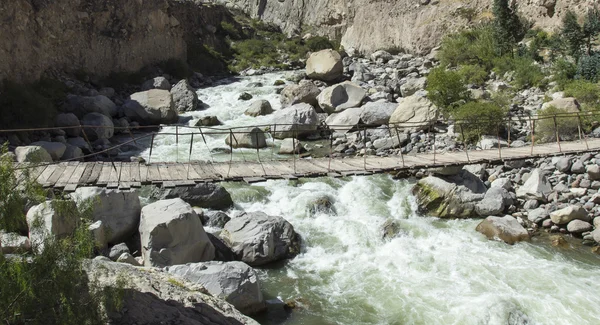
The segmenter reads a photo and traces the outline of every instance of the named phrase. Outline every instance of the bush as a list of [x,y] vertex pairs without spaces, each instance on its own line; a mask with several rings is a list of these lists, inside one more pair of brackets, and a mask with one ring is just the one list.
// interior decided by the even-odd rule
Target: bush
[[545,77],[542,71],[540,66],[536,64],[531,58],[523,57],[519,57],[514,60],[514,84],[519,88],[524,88],[536,86],[543,86],[542,80],[543,81]]
[[427,84],[428,98],[436,105],[447,115],[452,111],[452,106],[456,103],[461,101],[468,100],[469,96],[462,77],[460,73],[453,71],[447,70],[442,67],[438,67],[431,70],[427,78]]
[[600,78],[600,54],[595,54],[593,55],[585,55],[580,57],[578,63],[576,75],[576,78],[588,80],[594,82],[598,82]]
[[553,63],[552,67],[553,79],[557,84],[560,89],[564,89],[575,77],[577,72],[577,65],[568,60],[564,58],[560,58]]
[[565,86],[564,90],[565,96],[570,97],[575,97],[582,104],[590,104],[592,105],[597,104],[600,99],[600,85],[597,83],[593,83],[588,81],[580,80],[575,80]]
[[469,30],[465,30],[455,34],[450,34],[443,39],[440,51],[438,55],[442,66],[449,65],[455,67],[461,65],[467,65],[476,64],[488,69],[492,67],[492,62],[496,56],[496,48],[497,44],[494,36],[493,29],[489,26],[483,26]]
[[482,67],[478,65],[464,65],[459,68],[458,72],[462,77],[465,83],[470,84],[478,85],[479,86],[483,85],[488,78],[488,71]]
[[319,36],[315,36],[317,37],[312,37],[306,40],[305,43],[309,50],[313,52],[314,52],[326,49],[336,49],[340,46],[337,46],[327,38],[325,37]]
[[572,140],[576,138],[578,134],[579,119],[576,117],[568,117],[560,116],[553,118],[557,115],[569,114],[570,112],[565,109],[561,109],[551,106],[538,112],[538,117],[542,119],[536,121],[535,134],[536,142],[552,142],[556,141],[556,132],[558,128],[558,133],[561,140]]
[[233,24],[226,21],[222,21],[221,24],[221,28],[224,33],[232,39],[236,40],[241,38],[238,30]]
[[503,129],[503,118],[506,116],[507,110],[492,102],[469,102],[457,108],[452,116],[457,122],[458,128],[455,132],[460,132],[464,137],[463,141],[470,143],[478,142],[482,135],[496,135],[498,131]]

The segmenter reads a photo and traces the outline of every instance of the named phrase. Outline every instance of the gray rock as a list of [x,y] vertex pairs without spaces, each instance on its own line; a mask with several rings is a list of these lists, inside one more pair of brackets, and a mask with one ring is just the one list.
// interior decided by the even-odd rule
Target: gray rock
[[326,49],[318,52],[312,53],[306,63],[306,74],[308,78],[326,81],[332,81],[342,76],[343,72],[343,63],[339,53],[330,49]]
[[66,149],[66,148],[65,144],[58,142],[39,141],[31,143],[31,146],[38,146],[44,148],[50,155],[51,156],[52,160],[56,161],[60,160]]
[[178,118],[174,103],[170,92],[166,90],[154,89],[151,90],[135,93],[130,96],[130,99],[125,102],[123,106],[123,110],[126,116],[131,120],[144,125],[171,124],[177,122]]
[[279,150],[279,154],[298,154],[304,152],[305,150],[300,141],[296,139],[292,138],[287,138],[282,140]]
[[550,217],[553,223],[557,225],[562,225],[567,224],[571,221],[575,219],[585,221],[589,221],[590,219],[587,212],[583,207],[575,205],[570,205],[570,206],[554,211],[550,213]]
[[334,200],[331,196],[323,195],[308,201],[306,209],[308,216],[314,216],[319,213],[322,213],[330,215],[336,215],[337,213],[336,209],[334,205]]
[[582,161],[578,160],[574,162],[571,168],[571,172],[577,174],[581,174],[586,172],[586,169]]
[[533,222],[535,223],[539,223],[549,218],[549,214],[547,210],[543,208],[539,208],[528,211],[528,220]]
[[330,114],[343,111],[344,110],[353,107],[359,107],[366,95],[366,91],[359,86],[351,82],[346,81],[329,87],[324,89],[317,98],[320,107],[326,112]]
[[600,166],[599,166],[596,164],[591,164],[593,165],[589,165],[586,167],[586,171],[590,180],[600,180]]
[[344,134],[353,131],[355,131],[357,126],[361,124],[361,120],[360,116],[363,110],[362,108],[356,107],[354,108],[349,108],[345,110],[338,113],[334,113],[328,116],[325,122],[329,127],[331,129],[338,133]]
[[47,201],[41,204],[31,207],[27,213],[26,218],[29,229],[29,237],[34,251],[39,251],[43,250],[43,243],[46,238],[53,237],[59,239],[69,236],[75,231],[78,221],[77,209],[73,201],[55,200]]
[[379,60],[383,63],[385,63],[393,59],[393,57],[389,52],[382,50],[375,51],[377,52],[372,53],[370,57],[372,61],[376,62]]
[[[154,269],[148,268],[141,269],[128,264],[111,262],[105,259],[84,260],[84,268],[90,281],[99,290],[120,290],[125,293],[122,300],[122,309],[111,316],[120,324],[201,324],[236,325],[242,324],[253,325],[258,325],[258,323],[242,314],[226,301],[210,295],[200,286],[189,282],[174,275]],[[124,287],[116,285],[125,282]]]
[[77,137],[81,134],[80,122],[78,118],[75,114],[71,113],[64,114],[58,114],[55,119],[55,126],[59,127],[63,127],[66,134],[72,137]]
[[15,153],[17,162],[21,163],[25,162],[38,163],[52,162],[53,160],[49,153],[43,148],[39,146],[20,146],[15,149]]
[[0,252],[3,254],[21,254],[29,252],[31,249],[31,242],[27,236],[22,236],[16,233],[5,233],[0,231]]
[[82,187],[77,189],[73,195],[73,199],[81,209],[86,209],[91,214],[90,217],[95,221],[102,221],[107,234],[106,243],[116,244],[128,240],[137,230],[140,220],[141,205],[138,193],[133,191],[124,191],[95,187]]
[[475,206],[475,211],[478,215],[483,217],[493,215],[500,215],[504,211],[507,202],[510,198],[507,190],[501,187],[493,187],[488,190],[485,194],[484,198],[479,202]]
[[81,121],[81,123],[84,127],[83,130],[85,134],[90,141],[94,141],[100,139],[109,139],[113,137],[114,133],[114,125],[111,118],[99,113],[90,113],[85,115]]
[[581,233],[593,230],[593,225],[588,222],[576,219],[571,221],[567,224],[567,229],[570,233],[577,234],[581,234]]
[[258,277],[253,269],[243,262],[205,262],[203,263],[192,263],[184,265],[178,265],[169,267],[168,272],[193,283],[201,285],[212,295],[230,303],[240,311],[248,315],[257,313],[266,309],[266,303],[262,294]]
[[92,149],[91,149],[90,145],[86,140],[81,137],[77,137],[73,138],[68,138],[67,140],[67,144],[70,145],[77,147],[81,149],[83,153],[90,153]]
[[153,198],[160,200],[179,198],[193,206],[210,209],[221,210],[227,209],[233,206],[233,202],[230,193],[225,188],[218,184],[210,183],[199,183],[194,186],[169,188],[154,188],[151,194]]
[[417,131],[426,129],[437,121],[438,115],[438,109],[423,93],[418,93],[411,96],[399,99],[399,103],[396,109],[389,119],[389,123],[399,127],[402,130],[407,130],[412,133]]
[[417,92],[417,91],[425,89],[427,82],[427,78],[422,77],[424,78],[409,78],[406,83],[405,83],[400,87],[401,91],[402,97],[407,97],[411,96]]
[[386,102],[369,102],[361,107],[362,109],[360,116],[362,123],[371,126],[377,126],[389,124],[388,123],[391,116],[394,112],[398,104]]
[[217,116],[206,116],[199,119],[195,126],[199,127],[202,126],[215,126],[222,125]]
[[300,245],[300,239],[299,235],[295,233],[293,226],[282,217],[274,216],[270,216],[260,212],[254,212],[252,213],[245,213],[232,219],[225,226],[220,236],[236,255],[241,260],[252,266],[262,265],[279,260],[292,257],[299,253]]
[[131,254],[126,252],[119,256],[116,262],[121,263],[123,263],[138,267],[140,267],[143,265],[137,261]]
[[571,168],[571,161],[570,157],[561,157],[556,163],[556,168],[558,171],[563,173],[568,172]]
[[508,147],[508,142],[504,140],[500,140],[496,137],[484,135],[481,139],[477,144],[477,146],[484,150],[497,149],[499,145],[502,148]]
[[144,82],[141,87],[144,91],[152,89],[156,89],[169,90],[171,89],[171,85],[167,79],[161,76],[150,79]]
[[225,224],[231,220],[231,218],[226,214],[220,211],[205,211],[204,214],[205,225],[211,227],[223,228]]
[[282,107],[286,107],[297,104],[302,103],[309,104],[316,107],[318,104],[317,97],[321,92],[317,86],[313,82],[306,80],[302,80],[299,84],[295,85],[289,85],[284,88],[281,93],[280,99]]
[[115,245],[110,249],[108,258],[109,257],[112,261],[117,261],[117,260],[122,254],[126,253],[130,253],[130,251],[128,247],[125,243],[121,243],[116,245]]
[[375,149],[384,150],[401,147],[407,144],[409,140],[408,135],[404,134],[405,133],[401,133],[391,137],[386,137],[380,138],[372,142]]
[[79,147],[68,144],[67,144],[64,152],[60,160],[67,161],[75,161],[80,160],[84,157],[83,151]]
[[249,148],[254,149],[267,147],[266,139],[265,134],[260,128],[255,127],[251,128],[238,129],[232,130],[233,134],[231,134],[225,139],[225,143],[233,148]]
[[514,217],[508,215],[503,217],[499,217],[491,216],[482,221],[476,228],[477,231],[485,235],[489,239],[503,241],[508,244],[512,244],[529,239],[529,235],[527,231]]
[[492,189],[494,187],[498,187],[503,188],[509,191],[513,188],[511,180],[508,178],[498,178],[492,182],[491,185]]
[[251,104],[245,112],[245,115],[256,117],[256,116],[260,116],[267,115],[273,113],[273,110],[268,100],[256,100]]
[[180,199],[174,199],[157,201],[142,208],[139,230],[141,239],[142,253],[145,266],[159,266],[159,267],[212,260],[215,256],[215,250],[204,230],[199,217],[189,204]]
[[194,90],[189,84],[186,79],[182,79],[170,90],[174,105],[175,109],[179,112],[185,112],[194,111],[198,109],[201,102],[198,98],[197,94]]
[[74,113],[79,119],[90,113],[98,113],[104,115],[109,118],[117,114],[117,107],[114,102],[107,97],[102,95],[92,96],[89,97],[85,96],[81,96],[69,95],[64,106],[67,113]]
[[546,177],[540,169],[536,169],[532,171],[530,176],[527,180],[522,186],[517,189],[516,193],[518,198],[525,199],[533,199],[545,202],[548,196],[552,190],[551,186]]
[[445,178],[430,176],[419,180],[413,189],[413,194],[416,196],[419,209],[431,216],[443,218],[467,218],[475,216],[475,202],[484,198],[485,187],[479,178],[474,175],[463,170],[461,174]]
[[391,239],[397,236],[401,232],[401,228],[399,222],[393,219],[387,219],[382,226],[381,232],[382,234],[382,238],[385,239]]
[[291,106],[291,107],[276,111],[273,115],[273,122],[274,124],[271,128],[274,138],[281,139],[295,137],[303,137],[317,134],[316,131],[319,124],[319,120],[316,112],[313,107],[308,104],[302,103]]
[[523,206],[523,209],[527,210],[531,210],[535,209],[539,206],[539,202],[536,200],[527,200]]

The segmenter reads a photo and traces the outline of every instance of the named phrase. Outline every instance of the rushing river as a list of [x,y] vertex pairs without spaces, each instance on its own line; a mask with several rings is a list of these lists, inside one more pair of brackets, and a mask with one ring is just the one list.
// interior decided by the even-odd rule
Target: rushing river
[[[269,315],[259,319],[263,324],[482,324],[600,324],[600,257],[592,254],[587,247],[566,250],[553,247],[539,238],[512,246],[489,240],[474,230],[479,220],[458,220],[446,221],[417,215],[414,200],[410,193],[411,184],[407,181],[392,180],[388,175],[336,179],[326,178],[292,181],[270,181],[251,185],[235,183],[224,184],[232,194],[236,205],[232,214],[241,211],[260,211],[285,217],[303,237],[303,253],[286,263],[269,269],[258,269],[265,295],[270,299],[295,300],[297,307],[286,318]],[[269,123],[269,116],[255,118],[242,115],[247,105],[236,98],[243,91],[248,91],[257,99],[268,99],[275,109],[279,109],[278,95],[274,93],[273,81],[282,77],[279,73],[258,77],[247,78],[198,91],[202,99],[211,108],[190,114],[193,123],[202,116],[216,115],[228,126]],[[186,154],[165,138],[156,142],[156,160],[173,161]],[[307,213],[307,202],[323,196],[333,198],[336,213]],[[402,230],[396,238],[388,240],[381,239],[381,226],[389,218],[399,221]],[[214,136],[207,141],[215,146],[224,146],[224,136]],[[209,159],[207,150],[198,149],[194,159]],[[266,86],[261,88],[248,87],[249,82],[261,82]]]

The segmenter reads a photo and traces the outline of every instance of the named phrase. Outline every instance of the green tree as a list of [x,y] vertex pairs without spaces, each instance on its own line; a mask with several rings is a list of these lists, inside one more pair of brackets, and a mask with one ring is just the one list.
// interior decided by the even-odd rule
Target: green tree
[[516,43],[520,41],[524,37],[526,30],[526,26],[522,21],[518,14],[518,9],[516,1],[509,4],[509,0],[494,0],[492,12],[493,10],[494,19],[493,23],[495,36],[497,40],[499,55],[501,56],[505,54],[511,53]]
[[584,41],[583,42],[588,56],[592,55],[592,47],[594,43],[598,38],[598,34],[600,33],[600,10],[596,7],[589,10],[587,14],[582,28]]
[[504,117],[506,116],[507,110],[494,102],[483,102],[470,102],[460,106],[453,112],[452,116],[457,122],[459,132],[464,135],[463,141],[472,143],[479,141],[482,135],[496,135],[499,130],[503,128],[502,123]]
[[449,114],[455,104],[469,99],[467,89],[463,81],[463,78],[460,73],[453,71],[447,70],[442,67],[438,67],[431,70],[427,78],[427,85],[428,97],[432,102],[443,110],[445,114]]
[[569,10],[565,15],[562,22],[562,28],[561,33],[567,45],[568,52],[572,57],[578,58],[581,53],[581,49],[583,45],[584,39],[584,34],[581,26],[576,15],[573,11]]

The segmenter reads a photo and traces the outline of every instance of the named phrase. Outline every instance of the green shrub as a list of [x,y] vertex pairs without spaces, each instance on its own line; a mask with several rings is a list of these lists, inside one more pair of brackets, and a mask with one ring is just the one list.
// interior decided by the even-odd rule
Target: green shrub
[[457,122],[458,129],[456,131],[461,133],[464,137],[463,141],[470,143],[474,143],[480,140],[482,135],[497,135],[498,131],[503,129],[503,118],[506,116],[507,110],[492,102],[469,102],[459,107],[453,112],[452,116]]
[[479,86],[484,84],[488,77],[488,71],[482,67],[478,65],[464,65],[459,68],[458,72],[462,77],[465,83],[470,84],[479,85]]
[[440,51],[438,55],[442,66],[454,66],[474,64],[480,65],[486,68],[491,68],[493,59],[496,57],[496,48],[497,44],[494,36],[493,29],[489,26],[483,26],[468,30],[464,30],[458,33],[448,35],[443,39]]
[[565,96],[570,97],[575,97],[582,104],[597,104],[600,99],[600,84],[587,81],[583,80],[575,80],[566,85],[564,89]]
[[542,71],[540,66],[536,64],[531,58],[523,57],[519,57],[514,59],[514,84],[519,88],[524,88],[536,86],[543,86],[542,81],[544,80],[545,76]]
[[591,55],[584,55],[579,58],[576,75],[576,78],[588,80],[594,82],[598,82],[600,78],[600,54],[595,54]]
[[233,24],[226,21],[222,21],[221,24],[221,28],[224,33],[232,39],[236,40],[241,38],[238,30]]
[[538,112],[538,117],[542,119],[536,120],[535,134],[536,142],[540,142],[543,143],[556,141],[556,132],[558,128],[558,133],[561,140],[572,140],[576,138],[578,134],[579,119],[577,117],[561,116],[560,115],[571,113],[565,109],[561,109],[551,106]]
[[577,65],[574,63],[564,58],[560,58],[553,63],[552,67],[553,79],[557,84],[560,89],[564,89],[575,77],[577,72]]
[[436,105],[447,115],[451,112],[452,106],[456,103],[464,100],[468,100],[469,96],[462,77],[458,72],[447,70],[441,67],[439,67],[431,70],[427,78],[427,84],[428,98]]
[[338,46],[337,46],[327,38],[325,37],[320,36],[316,36],[310,38],[305,41],[305,43],[309,50],[314,52],[326,49],[337,49]]

